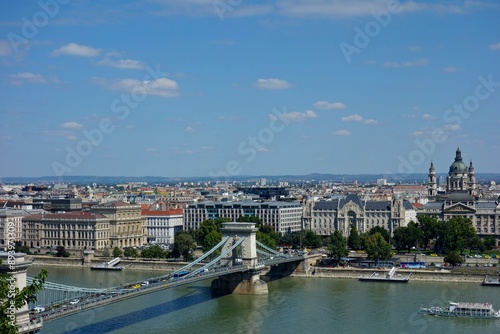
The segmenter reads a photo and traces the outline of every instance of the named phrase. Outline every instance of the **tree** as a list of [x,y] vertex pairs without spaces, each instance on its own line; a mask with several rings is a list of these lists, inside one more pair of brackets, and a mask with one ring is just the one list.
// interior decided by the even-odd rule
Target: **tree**
[[436,244],[438,251],[447,253],[455,251],[459,251],[460,255],[462,255],[464,250],[470,245],[471,239],[476,238],[476,232],[470,219],[457,216],[451,218],[448,220],[441,223]]
[[424,249],[427,249],[431,240],[436,239],[438,235],[438,230],[440,222],[437,217],[428,215],[420,215],[417,217],[418,221],[418,225],[423,234],[422,239],[422,245]]
[[159,259],[168,257],[165,255],[167,255],[165,251],[163,250],[161,246],[157,245],[154,245],[149,247],[142,250],[141,255],[144,258],[148,258],[153,259],[157,258]]
[[179,232],[175,237],[174,245],[173,254],[178,255],[175,257],[182,256],[185,261],[187,261],[190,257],[191,252],[195,250],[196,248],[196,244],[191,234],[189,233],[183,232]]
[[220,242],[222,240],[222,236],[219,230],[221,226],[221,222],[219,223],[215,221],[210,219],[211,220],[206,220],[201,223],[200,227],[197,231],[197,235],[198,243],[203,247],[203,252],[207,252]]
[[337,264],[340,263],[341,258],[348,256],[347,241],[345,237],[344,237],[340,231],[336,230],[335,232],[331,234],[329,239],[328,246],[328,252],[329,256],[333,258],[336,262]]
[[486,248],[482,239],[477,235],[476,235],[470,239],[468,243],[469,255],[472,254],[472,250],[475,249],[480,250],[478,251],[483,252]]
[[392,254],[392,250],[390,245],[381,234],[378,232],[368,236],[365,241],[365,249],[368,259],[372,259],[376,261],[381,260],[385,260],[390,258]]
[[348,247],[353,250],[357,250],[361,249],[361,239],[356,227],[352,226],[347,241]]
[[123,255],[121,254],[123,254],[121,249],[120,248],[116,246],[113,250],[113,257],[119,257]]
[[394,234],[392,239],[393,243],[397,250],[403,249],[407,249],[408,252],[410,252],[412,247],[416,247],[421,241],[423,237],[423,232],[421,231],[416,223],[412,221],[405,227],[400,227],[395,230]]
[[379,233],[385,240],[388,244],[390,241],[390,235],[388,231],[384,228],[379,226],[374,226],[376,227],[372,227],[368,232],[369,235],[373,235],[377,233]]
[[463,262],[462,256],[459,256],[461,255],[457,252],[455,251],[448,254],[444,257],[444,261],[454,266],[458,264]]
[[487,250],[491,250],[496,246],[496,242],[494,238],[492,237],[486,237],[485,239],[484,237],[483,243],[485,247]]
[[132,257],[136,258],[139,257],[139,252],[136,248],[128,247],[124,249],[124,251],[123,255],[126,257]]
[[69,252],[67,252],[63,246],[58,246],[56,249],[56,257],[69,257]]
[[[18,334],[18,329],[17,324],[13,323],[11,318],[9,318],[9,310],[13,307],[16,309],[22,308],[25,303],[34,303],[37,301],[36,294],[43,289],[43,285],[45,282],[47,275],[47,271],[43,268],[38,275],[34,279],[32,284],[25,287],[21,290],[17,288],[14,290],[10,289],[13,285],[13,276],[8,273],[0,273],[0,328],[2,334]],[[0,259],[0,265],[2,262]]]

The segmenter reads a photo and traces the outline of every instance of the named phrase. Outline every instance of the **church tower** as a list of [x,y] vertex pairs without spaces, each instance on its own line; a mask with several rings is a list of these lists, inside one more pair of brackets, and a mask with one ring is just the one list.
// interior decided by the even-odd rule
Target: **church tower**
[[465,164],[462,159],[461,150],[458,148],[456,152],[455,162],[450,166],[448,175],[447,180],[447,185],[446,190],[447,194],[458,192],[469,192],[469,168]]
[[428,195],[431,196],[436,196],[437,194],[437,182],[435,169],[432,160],[431,163],[429,170],[428,179]]

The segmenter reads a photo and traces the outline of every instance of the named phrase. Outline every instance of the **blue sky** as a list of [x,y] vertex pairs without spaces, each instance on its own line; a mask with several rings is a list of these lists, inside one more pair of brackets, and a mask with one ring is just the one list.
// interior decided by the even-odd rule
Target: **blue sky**
[[500,164],[500,3],[493,1],[388,1],[292,0],[268,1],[210,0],[94,1],[45,0],[0,3],[0,150],[2,154],[0,177],[56,175],[141,176],[212,176],[328,173],[341,174],[426,172],[432,159],[438,172],[446,172],[454,158],[456,148],[460,146],[465,161],[473,160],[476,172],[497,172]]

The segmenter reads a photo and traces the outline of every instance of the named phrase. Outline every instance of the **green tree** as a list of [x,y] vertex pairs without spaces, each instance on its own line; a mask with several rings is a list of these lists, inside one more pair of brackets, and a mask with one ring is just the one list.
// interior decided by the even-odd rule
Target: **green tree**
[[124,249],[124,256],[127,257],[132,257],[136,258],[139,257],[139,252],[136,248],[128,247]]
[[123,254],[121,249],[120,248],[116,246],[113,250],[112,255],[113,253],[113,257],[119,257],[123,255],[121,254]]
[[307,230],[304,236],[303,245],[310,248],[318,248],[322,247],[322,241],[321,236],[320,236],[313,231],[311,230]]
[[205,220],[200,224],[200,228],[197,231],[197,239],[198,243],[203,247],[203,251],[206,252],[210,250],[222,240],[222,236],[219,230],[221,226],[222,222],[217,222],[213,220]]
[[346,257],[348,254],[347,244],[347,240],[340,231],[336,230],[335,232],[331,234],[329,239],[328,246],[328,252],[329,256],[335,260],[337,264],[340,263],[341,258]]
[[486,237],[485,239],[484,237],[483,243],[485,247],[487,250],[491,250],[496,246],[496,242],[494,238],[492,237]]
[[348,247],[353,250],[357,250],[361,249],[361,239],[356,227],[352,226],[347,241]]
[[440,222],[437,217],[428,215],[418,215],[417,220],[418,218],[418,225],[423,234],[422,239],[422,245],[424,250],[428,248],[430,241],[437,238]]
[[154,259],[158,259],[167,258],[166,253],[162,248],[162,247],[158,245],[154,245],[149,247],[142,250],[141,255],[144,258]]
[[412,247],[416,247],[421,241],[423,237],[423,232],[421,231],[416,223],[412,221],[405,227],[400,227],[395,230],[392,240],[393,244],[397,250],[403,249],[407,249],[408,252],[410,252]]
[[67,252],[63,246],[58,246],[56,249],[56,257],[69,257],[69,252]]
[[455,251],[448,254],[444,257],[444,262],[450,263],[450,264],[454,266],[458,264],[463,262],[463,259],[458,252]]
[[475,238],[476,232],[470,219],[456,216],[451,218],[448,220],[441,223],[436,244],[438,251],[447,253],[457,251],[462,255],[464,250],[470,245],[471,239]]
[[365,241],[365,250],[368,258],[376,261],[381,260],[385,260],[390,258],[392,254],[392,250],[389,242],[378,232],[368,236]]
[[478,235],[473,236],[475,237],[470,238],[468,243],[469,255],[472,254],[472,250],[476,249],[482,252],[486,249],[484,242]]
[[378,233],[385,239],[387,243],[389,243],[391,238],[389,232],[385,228],[378,226],[374,226],[376,227],[372,227],[368,232],[369,235],[373,235],[377,233]]
[[[25,303],[36,303],[37,299],[36,294],[43,289],[43,285],[45,282],[47,275],[47,271],[43,268],[38,275],[34,279],[32,284],[27,286],[20,290],[17,287],[15,290],[11,290],[14,278],[11,274],[2,272],[0,276],[0,328],[2,334],[18,334],[18,328],[9,316],[9,310],[12,306],[16,309],[22,308]],[[0,259],[0,265],[2,262]]]
[[191,256],[190,254],[196,249],[196,244],[191,234],[183,231],[178,233],[175,237],[173,253],[175,257],[182,256],[186,262]]

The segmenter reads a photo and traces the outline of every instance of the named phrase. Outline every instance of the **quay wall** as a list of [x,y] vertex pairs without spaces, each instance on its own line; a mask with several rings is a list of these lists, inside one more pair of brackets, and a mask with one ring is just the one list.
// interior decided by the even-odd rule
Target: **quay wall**
[[[171,262],[163,260],[153,260],[131,259],[124,259],[117,265],[124,269],[141,270],[150,270],[173,271],[177,270],[188,264],[188,262]],[[105,259],[94,259],[89,263],[84,263],[82,259],[72,258],[59,258],[51,256],[32,256],[33,264],[35,266],[56,266],[79,267],[89,267],[100,264],[100,263],[109,261],[113,258]]]
[[[470,273],[453,273],[452,271],[444,269],[443,270],[439,269],[434,270],[424,269],[415,270],[405,269],[398,269],[396,274],[405,277],[411,274],[410,281],[446,282],[463,283],[481,283],[485,276],[484,274]],[[332,268],[316,267],[307,274],[295,273],[290,276],[299,277],[334,278],[339,278],[358,279],[362,276],[369,276],[375,271],[382,275],[388,274],[388,270],[375,270],[365,269],[343,268]]]

